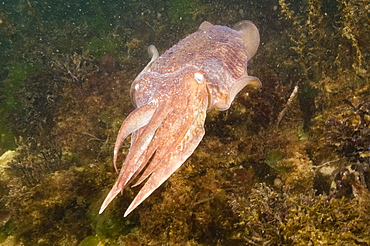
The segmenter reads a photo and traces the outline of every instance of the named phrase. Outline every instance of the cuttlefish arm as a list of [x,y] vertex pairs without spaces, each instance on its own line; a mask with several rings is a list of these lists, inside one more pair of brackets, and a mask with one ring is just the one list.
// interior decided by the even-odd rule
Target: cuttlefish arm
[[[122,191],[132,177],[140,167],[141,164],[137,162],[141,155],[145,152],[153,138],[155,132],[160,125],[167,114],[166,110],[170,110],[166,107],[157,107],[155,104],[148,106],[148,108],[144,107],[139,108],[131,113],[132,117],[129,116],[123,123],[121,127],[122,131],[119,133],[119,137],[117,137],[114,154],[114,165],[116,162],[118,150],[122,143],[122,141],[128,134],[134,130],[133,126],[137,127],[140,125],[133,122],[131,122],[136,120],[140,121],[144,124],[140,124],[143,129],[142,132],[141,137],[136,139],[138,140],[134,142],[133,141],[132,145],[119,174],[118,179],[104,201],[99,212],[102,213],[109,204],[115,197],[118,193]],[[151,117],[143,119],[139,118],[139,119],[134,118],[134,116],[147,116],[151,114]],[[144,112],[133,114],[135,111],[140,112],[140,110]],[[154,106],[154,111],[152,111]]]
[[[157,131],[154,139],[148,149],[150,151],[150,146],[155,146],[156,150],[149,163],[145,168],[143,173],[134,185],[135,187],[147,179],[147,180],[124,214],[126,216],[139,205],[149,196],[179,168],[193,152],[199,144],[204,135],[204,125],[208,103],[208,92],[205,84],[203,75],[199,73],[189,72],[184,77],[186,86],[182,87],[185,93],[182,96],[170,98],[171,104],[175,109],[167,115],[161,126]],[[186,93],[187,90],[193,93]],[[147,159],[143,161],[146,163]]]
[[206,110],[204,112],[200,112],[199,114],[187,130],[184,137],[175,147],[172,144],[168,149],[166,156],[154,156],[153,159],[140,178],[135,184],[134,186],[138,185],[149,176],[149,178],[136,196],[124,214],[125,217],[139,205],[149,196],[173,174],[186,160],[194,151],[194,150],[199,144],[205,134],[204,125]]
[[181,86],[182,90],[190,92],[177,97],[171,97],[161,101],[148,124],[143,126],[133,133],[135,135],[132,139],[132,145],[124,163],[122,167],[117,181],[107,196],[99,212],[102,213],[107,206],[114,198],[119,193],[145,168],[145,170],[135,185],[139,184],[143,181],[148,178],[145,184],[126,212],[125,217],[156,189],[167,180],[169,176],[179,168],[191,154],[198,145],[204,134],[204,124],[208,103],[208,93],[205,83],[199,85],[195,77],[199,79],[199,75],[194,76],[193,68],[191,72],[184,72],[180,79],[184,81]]
[[154,113],[156,108],[156,106],[152,104],[153,105],[146,105],[140,108],[136,109],[132,112],[129,115],[126,119],[122,124],[118,133],[114,148],[113,162],[115,170],[118,173],[117,165],[116,165],[118,154],[119,148],[121,147],[122,143],[126,138],[127,136],[141,127],[148,124]]
[[[158,114],[158,108],[156,103],[149,103],[132,111],[122,124],[119,131],[114,147],[113,160],[114,168],[118,174],[117,164],[118,152],[123,142],[127,137],[128,135],[132,133],[133,137],[130,151],[122,167],[117,181],[107,196],[102,205],[99,214],[103,212],[108,205],[125,186],[135,174],[136,170],[140,169],[140,165],[131,165],[125,164],[134,159],[138,159],[153,138],[155,131],[163,120],[165,111],[162,109]],[[149,45],[148,52],[151,57],[150,61],[147,65],[132,83],[130,92],[133,106],[137,107],[135,96],[136,86],[138,85],[137,81],[140,81],[142,75],[145,74],[159,56],[158,51],[154,45]],[[140,151],[137,151],[135,157],[132,156],[134,151],[140,147]],[[140,136],[146,133],[145,137],[139,140]],[[139,129],[148,124],[150,126],[143,129]],[[154,115],[156,112],[155,122],[153,122]],[[133,170],[126,171],[129,167]],[[158,117],[159,113],[163,117]]]
[[[121,147],[122,143],[128,135],[134,132],[141,127],[148,124],[154,113],[156,108],[155,104],[148,104],[136,109],[132,112],[129,115],[122,124],[118,133],[115,144],[114,151],[113,161],[114,167],[118,174],[117,164],[116,163],[117,161],[119,148]],[[134,94],[135,90],[136,81],[140,79],[141,75],[148,70],[159,56],[159,52],[153,44],[148,47],[148,54],[150,55],[151,59],[147,65],[137,77],[134,81],[131,86],[130,95],[131,93],[132,104],[137,107]]]

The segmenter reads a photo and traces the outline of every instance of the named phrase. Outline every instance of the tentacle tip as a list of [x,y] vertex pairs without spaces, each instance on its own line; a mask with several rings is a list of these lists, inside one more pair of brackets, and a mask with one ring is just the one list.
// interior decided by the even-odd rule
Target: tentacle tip
[[124,214],[124,217],[126,217],[136,208],[133,208],[132,203],[131,203],[127,209]]
[[120,188],[118,188],[118,184],[116,183],[111,190],[105,199],[99,211],[99,214],[103,213],[106,208],[117,195],[122,189]]
[[127,209],[124,214],[124,217],[126,217],[131,213],[133,209]]
[[127,209],[124,214],[124,217],[126,217],[138,206],[141,202],[140,203],[136,203],[135,201],[136,197],[134,200]]
[[99,214],[102,214],[104,211],[106,207],[107,206],[104,207],[102,206],[99,211]]
[[117,174],[119,174],[119,172],[117,168],[116,162],[114,160],[113,166],[114,164],[114,168]]
[[104,201],[99,211],[99,214],[102,214],[105,210],[106,208],[109,204],[111,200],[112,199],[107,200],[108,196]]

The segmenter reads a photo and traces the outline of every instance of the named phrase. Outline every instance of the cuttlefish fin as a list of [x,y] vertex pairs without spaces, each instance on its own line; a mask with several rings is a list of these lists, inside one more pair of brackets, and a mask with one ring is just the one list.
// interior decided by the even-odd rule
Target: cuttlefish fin
[[156,106],[152,104],[149,104],[142,107],[136,109],[132,112],[129,115],[124,121],[121,126],[116,139],[114,150],[113,161],[114,167],[117,173],[118,173],[116,162],[117,162],[118,152],[123,142],[127,136],[141,127],[148,124],[154,113],[156,109]]
[[261,87],[261,83],[259,79],[257,77],[251,76],[245,75],[247,76],[243,76],[236,81],[231,88],[228,95],[228,99],[229,107],[237,94],[245,87],[246,87],[251,90],[253,90],[257,89]]
[[226,100],[224,100],[216,101],[213,106],[216,109],[222,111],[227,110],[231,105],[236,95],[245,87],[246,87],[250,89],[257,89],[261,87],[261,83],[259,79],[255,77],[246,75],[244,75],[235,81],[227,95],[227,96]]
[[137,107],[135,99],[135,93],[137,89],[138,81],[140,81],[140,77],[141,77],[143,73],[147,72],[147,71],[159,57],[159,53],[157,49],[154,45],[150,45],[148,48],[148,53],[151,58],[151,59],[144,69],[141,71],[132,83],[130,89],[130,93],[131,101],[134,107]]
[[256,26],[250,21],[249,21],[243,20],[245,21],[241,21],[234,25],[233,29],[239,32],[239,33],[243,39],[244,44],[246,48],[247,56],[247,60],[249,61],[255,54],[259,46],[260,42],[260,37],[259,32]]
[[214,25],[210,23],[211,22],[205,21],[204,22],[203,21],[199,27],[199,30],[202,30],[212,26]]
[[150,45],[148,48],[148,53],[151,58],[150,62],[147,65],[143,70],[142,72],[144,72],[148,70],[152,65],[157,58],[159,57],[159,53],[157,49],[154,45]]

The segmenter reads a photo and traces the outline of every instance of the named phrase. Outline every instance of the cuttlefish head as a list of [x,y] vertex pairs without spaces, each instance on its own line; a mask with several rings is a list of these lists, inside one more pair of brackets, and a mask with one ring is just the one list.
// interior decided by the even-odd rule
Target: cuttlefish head
[[[142,74],[141,81],[134,92],[135,102],[138,107],[126,119],[121,126],[114,149],[114,165],[116,166],[117,155],[122,142],[131,132],[132,134],[130,150],[121,168],[118,179],[104,201],[99,213],[102,213],[115,196],[141,174],[134,185],[138,185],[147,180],[125,213],[125,217],[143,201],[178,169],[193,152],[200,142],[204,135],[204,125],[208,103],[208,92],[203,74],[194,67],[186,67],[173,74],[151,77],[150,73]],[[155,92],[146,90],[154,85],[158,85]],[[150,87],[146,88],[145,82],[151,80]]]

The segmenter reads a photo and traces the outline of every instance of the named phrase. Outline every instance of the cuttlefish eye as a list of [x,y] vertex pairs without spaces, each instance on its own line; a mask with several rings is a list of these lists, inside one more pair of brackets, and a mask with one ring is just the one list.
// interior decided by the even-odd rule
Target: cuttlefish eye
[[203,74],[199,73],[194,73],[194,77],[197,82],[199,83],[203,83],[204,79],[204,78]]

